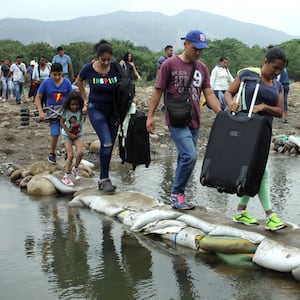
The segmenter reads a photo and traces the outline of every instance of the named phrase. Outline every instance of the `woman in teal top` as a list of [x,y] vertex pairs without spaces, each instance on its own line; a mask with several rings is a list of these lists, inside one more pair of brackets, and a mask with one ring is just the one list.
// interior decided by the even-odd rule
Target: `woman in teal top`
[[[260,75],[246,69],[238,74],[232,84],[225,93],[225,100],[232,111],[236,113],[239,109],[241,104],[234,101],[233,97],[237,92],[241,82],[241,78],[245,76],[258,77],[260,78],[260,85],[253,111],[253,112],[264,116],[271,125],[272,123],[273,117],[281,118],[283,113],[283,89],[280,83],[276,79],[280,72],[286,65],[288,60],[284,52],[278,48],[270,48],[265,56],[263,65],[261,69]],[[270,198],[269,176],[267,170],[265,170],[259,189],[258,196],[262,206],[266,214],[265,230],[276,231],[285,228],[287,225],[279,219],[279,218],[272,210]],[[246,208],[251,196],[246,195],[241,197],[238,205],[233,217],[233,221],[247,225],[259,225],[258,221],[250,216],[246,209]],[[245,93],[245,102],[247,110],[249,110],[252,97],[255,87],[255,83],[250,82],[246,84]]]

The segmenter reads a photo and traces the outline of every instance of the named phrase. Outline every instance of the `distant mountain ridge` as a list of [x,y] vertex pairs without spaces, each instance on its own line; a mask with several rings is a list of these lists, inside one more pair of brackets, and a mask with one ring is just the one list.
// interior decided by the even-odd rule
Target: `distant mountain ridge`
[[83,17],[65,21],[42,21],[30,19],[23,19],[9,18],[0,20],[0,39],[18,40],[24,44],[40,42],[46,42],[53,46],[75,42],[96,42],[102,38],[109,39],[128,40],[139,46],[145,46],[154,51],[158,51],[164,48],[165,45],[172,44],[175,49],[182,48],[182,42],[179,38],[184,36],[189,31],[193,29],[199,29],[205,33],[210,40],[221,40],[227,38],[234,38],[248,45],[258,45],[262,47],[272,44],[277,44],[300,37],[291,35],[281,31],[272,29],[264,26],[247,23],[242,22],[218,15],[197,10],[186,10],[173,16],[168,16],[160,13],[152,12],[136,12],[120,11],[108,14],[87,17]]

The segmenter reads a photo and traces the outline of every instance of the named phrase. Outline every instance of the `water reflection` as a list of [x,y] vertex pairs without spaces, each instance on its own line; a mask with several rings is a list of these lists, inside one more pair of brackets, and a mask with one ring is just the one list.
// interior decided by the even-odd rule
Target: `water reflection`
[[[80,213],[71,209],[66,206],[61,206],[56,204],[40,205],[40,218],[42,222],[44,234],[37,242],[37,251],[41,257],[41,265],[42,271],[48,274],[50,283],[55,283],[59,290],[62,290],[61,296],[66,296],[65,292],[75,294],[84,292],[86,286],[81,283],[89,282],[89,267],[87,261],[87,254],[89,246],[86,239],[86,230],[84,226],[84,222],[81,220]],[[25,245],[33,244],[30,234],[25,240]],[[32,252],[31,248],[25,247],[26,255],[30,257]]]
[[300,159],[296,157],[284,156],[276,156],[274,155],[271,159],[269,165],[271,170],[270,174],[271,178],[271,200],[275,210],[277,211],[288,220],[298,225],[300,225],[299,219],[300,215],[300,211],[298,210],[300,189],[300,178],[299,173],[300,163]]
[[[235,269],[219,260],[216,255],[196,252],[182,247],[175,247],[171,242],[163,241],[156,237],[128,232],[118,221],[86,210],[69,209],[64,201],[40,206],[41,238],[29,232],[26,236],[24,245],[26,255],[29,260],[40,260],[42,272],[47,275],[48,279],[49,290],[64,299],[179,299],[229,299],[252,296],[256,299],[269,299],[273,298],[262,298],[260,289],[264,289],[266,284],[270,286],[270,294],[273,294],[272,288],[281,295],[289,295],[295,293],[297,284],[290,275],[273,273],[265,270],[251,270]],[[284,285],[287,291],[276,290],[277,282],[279,287]]]
[[[165,157],[154,163],[147,169],[140,165],[134,172],[130,172],[130,166],[117,164],[116,162],[113,166],[113,176],[120,191],[124,190],[133,189],[140,192],[145,193],[164,202],[168,203],[176,165],[176,157]],[[277,155],[271,155],[268,162],[268,166],[270,177],[271,201],[274,211],[279,213],[282,218],[300,225],[298,211],[294,209],[300,192],[300,178],[299,174],[300,163],[300,159],[296,157],[283,156]],[[196,204],[208,207],[224,213],[224,215],[231,218],[233,211],[236,207],[238,200],[236,195],[220,193],[215,189],[202,186],[199,181],[199,177],[201,172],[202,160],[198,159],[196,165],[186,189],[186,198]],[[258,219],[264,219],[265,216],[257,196],[248,203],[248,208]]]
[[[26,236],[24,246],[26,257],[32,260],[41,259],[41,270],[48,276],[49,290],[64,299],[84,298],[91,299],[198,299],[203,293],[199,290],[200,278],[205,274],[200,271],[203,267],[200,263],[195,270],[193,264],[196,255],[192,250],[181,248],[182,253],[175,249],[171,242],[166,243],[156,237],[146,236],[129,232],[118,222],[111,218],[95,214],[87,210],[70,209],[66,206],[66,202],[56,202],[39,205],[39,215],[42,226],[42,234],[40,239],[29,232]],[[213,280],[213,271],[214,265],[210,266],[206,263],[205,268],[209,267],[211,275],[208,280]],[[89,214],[93,214],[93,223],[90,219]],[[212,296],[214,291],[208,291]],[[197,275],[192,274],[196,271]]]
[[287,178],[287,171],[288,171],[285,164],[279,159],[277,160],[272,161],[272,171],[270,174],[270,179],[272,183],[271,194],[271,200],[274,206],[275,210],[280,211],[282,211],[285,206],[286,206],[288,201],[287,201],[290,197],[290,189],[289,187],[291,183],[291,178]]
[[60,203],[54,203],[40,206],[40,217],[44,233],[41,239],[36,240],[30,233],[25,237],[25,253],[27,257],[32,259],[41,256],[41,270],[48,275],[49,282],[55,291],[63,298],[71,298],[82,297],[90,299],[137,299],[134,295],[143,294],[140,290],[152,278],[151,267],[151,252],[139,244],[136,238],[124,230],[120,223],[107,217],[94,218],[93,224],[89,224],[91,232],[86,228],[86,224],[81,215],[81,210],[71,209]]
[[[16,189],[7,190],[7,185],[0,182],[0,189],[3,195],[0,204],[0,234],[2,238],[0,245],[0,287],[3,299],[141,299],[240,299],[244,298],[255,299],[299,299],[300,291],[299,283],[294,280],[290,274],[274,272],[260,268],[254,269],[240,269],[229,266],[220,260],[216,255],[207,253],[197,253],[193,250],[174,245],[169,241],[162,241],[156,236],[146,236],[130,232],[117,220],[86,209],[69,208],[67,205],[68,197],[30,197],[23,195]],[[136,190],[167,201],[175,166],[173,158],[167,158],[158,162],[153,162],[150,168],[138,167],[135,172],[130,172],[130,166],[116,164],[112,174],[120,190]],[[298,173],[300,160],[283,157],[269,162],[271,178],[272,202],[276,210],[296,224],[299,219],[298,201],[300,177]],[[236,195],[221,194],[214,190],[200,185],[199,180],[201,161],[199,161],[189,184],[187,195],[199,204],[223,211],[225,216],[230,215],[237,202]],[[257,211],[258,199],[253,199],[250,208]]]

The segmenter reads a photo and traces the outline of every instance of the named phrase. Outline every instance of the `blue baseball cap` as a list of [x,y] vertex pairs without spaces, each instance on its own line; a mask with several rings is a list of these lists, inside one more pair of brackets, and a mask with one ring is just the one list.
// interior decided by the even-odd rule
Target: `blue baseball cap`
[[185,40],[186,41],[191,42],[196,49],[202,49],[209,48],[206,42],[206,37],[204,33],[198,30],[191,30],[186,36],[181,38],[181,40]]

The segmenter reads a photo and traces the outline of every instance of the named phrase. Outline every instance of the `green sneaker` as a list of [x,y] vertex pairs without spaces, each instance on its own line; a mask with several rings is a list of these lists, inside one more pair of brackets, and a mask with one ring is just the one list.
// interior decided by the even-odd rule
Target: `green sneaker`
[[287,227],[287,225],[278,218],[277,214],[274,213],[266,220],[265,229],[271,231],[276,231]]
[[242,210],[241,213],[242,214],[237,214],[235,210],[234,212],[233,221],[237,223],[241,223],[250,226],[259,225],[259,223],[256,219],[252,218],[246,210]]

